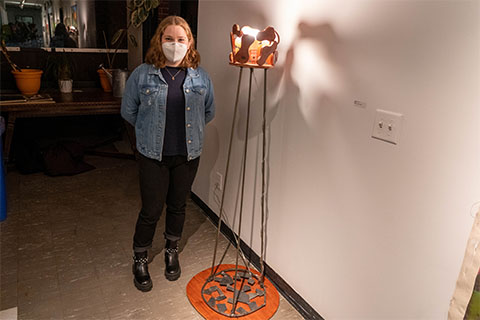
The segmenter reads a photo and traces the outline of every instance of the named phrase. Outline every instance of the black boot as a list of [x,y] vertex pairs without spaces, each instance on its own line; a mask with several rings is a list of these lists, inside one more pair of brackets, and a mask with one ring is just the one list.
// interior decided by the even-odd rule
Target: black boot
[[134,283],[137,289],[143,292],[151,291],[153,285],[148,271],[148,267],[147,263],[148,261],[148,257],[147,250],[143,252],[135,252],[133,257],[134,263],[132,269],[134,276]]
[[167,240],[165,252],[165,265],[166,263],[165,271],[165,275],[167,280],[171,281],[175,281],[180,277],[181,271],[178,258],[178,250],[177,241],[173,241]]

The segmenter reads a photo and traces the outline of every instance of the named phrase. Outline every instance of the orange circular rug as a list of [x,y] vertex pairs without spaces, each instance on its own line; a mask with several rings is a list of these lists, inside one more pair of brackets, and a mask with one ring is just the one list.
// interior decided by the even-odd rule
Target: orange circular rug
[[[276,289],[268,279],[264,278],[263,286],[259,283],[260,273],[253,269],[251,269],[253,276],[250,275],[243,266],[238,266],[237,272],[235,272],[235,265],[229,264],[224,264],[215,267],[215,276],[210,278],[211,268],[206,269],[195,276],[191,279],[187,286],[187,295],[191,303],[202,316],[207,319],[230,319],[234,318],[263,320],[272,318],[278,308],[279,302],[279,295]],[[235,313],[232,313],[235,291],[237,295]]]

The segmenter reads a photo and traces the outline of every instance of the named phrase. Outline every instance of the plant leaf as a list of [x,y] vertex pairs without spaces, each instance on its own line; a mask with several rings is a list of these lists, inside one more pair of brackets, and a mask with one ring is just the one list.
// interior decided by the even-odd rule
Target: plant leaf
[[137,47],[138,47],[138,46],[135,36],[134,36],[130,34],[129,33],[129,37],[128,37],[130,42],[132,46]]
[[160,3],[160,1],[158,0],[151,0],[151,9],[154,9],[158,7]]
[[139,17],[139,13],[138,10],[134,10],[136,11],[132,11],[131,20],[131,24],[135,27],[139,27],[142,23]]
[[132,12],[131,18],[131,22],[134,27],[138,27],[148,18],[149,12],[143,7],[139,7],[139,8]]
[[123,38],[124,32],[128,31],[125,29],[119,29],[114,35],[112,38],[111,43],[113,45],[115,45],[119,40]]
[[140,7],[144,4],[144,0],[134,0],[133,2],[135,6],[136,7]]
[[141,7],[143,8],[139,8],[138,13],[139,11],[139,18],[142,24],[148,17],[149,13],[149,11],[145,10],[145,8]]
[[148,11],[152,9],[152,1],[150,0],[144,0],[143,7],[144,7],[146,11]]

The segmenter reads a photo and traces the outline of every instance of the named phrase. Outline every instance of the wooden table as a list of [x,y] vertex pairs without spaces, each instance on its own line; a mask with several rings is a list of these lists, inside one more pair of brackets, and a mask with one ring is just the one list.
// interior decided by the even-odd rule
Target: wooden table
[[7,120],[6,126],[3,155],[6,162],[9,160],[9,156],[15,124],[17,118],[54,117],[85,115],[120,114],[121,99],[113,97],[111,93],[104,93],[101,89],[83,89],[76,92],[65,94],[60,93],[58,90],[49,92],[50,91],[40,92],[49,94],[53,99],[55,103],[36,103],[14,104],[4,104],[0,105],[0,114]]

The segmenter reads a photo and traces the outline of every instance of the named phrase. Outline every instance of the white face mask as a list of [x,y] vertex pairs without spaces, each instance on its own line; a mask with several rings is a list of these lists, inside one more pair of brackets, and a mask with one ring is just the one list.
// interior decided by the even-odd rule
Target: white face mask
[[176,63],[182,60],[185,56],[187,52],[187,45],[181,43],[175,42],[163,42],[162,45],[163,52],[168,61],[175,63]]

